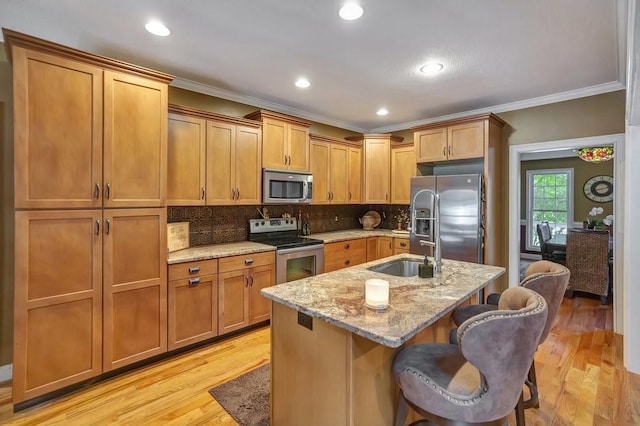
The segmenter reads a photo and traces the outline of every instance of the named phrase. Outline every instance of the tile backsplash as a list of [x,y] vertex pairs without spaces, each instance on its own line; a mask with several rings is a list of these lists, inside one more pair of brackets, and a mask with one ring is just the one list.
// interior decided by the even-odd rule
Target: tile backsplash
[[[192,206],[187,207],[168,207],[168,222],[189,222],[190,246],[195,246],[244,241],[248,240],[248,220],[260,217],[258,210],[261,206]],[[384,218],[380,227],[389,229],[394,228],[396,223],[394,216],[400,208],[409,209],[407,205],[272,205],[267,207],[271,218],[282,217],[283,214],[288,213],[297,218],[300,212],[304,218],[308,214],[312,233],[325,232],[361,228],[359,220],[368,210],[375,210]]]

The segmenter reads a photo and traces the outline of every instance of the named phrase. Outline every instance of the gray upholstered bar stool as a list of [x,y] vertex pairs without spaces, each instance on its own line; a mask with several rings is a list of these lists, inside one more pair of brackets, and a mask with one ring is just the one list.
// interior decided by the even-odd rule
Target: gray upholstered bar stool
[[543,297],[535,292],[522,287],[514,287],[506,290],[500,299],[498,310],[478,314],[461,324],[457,331],[458,344],[433,343],[408,346],[399,351],[393,363],[393,373],[400,390],[396,410],[395,426],[404,426],[409,406],[425,418],[440,425],[454,425],[470,424],[495,425],[504,423],[509,413],[513,410],[522,394],[522,386],[530,366],[546,321],[547,307]]
[[[525,278],[520,282],[520,286],[536,291],[544,298],[548,306],[548,316],[539,343],[543,343],[549,334],[557,315],[570,278],[570,272],[567,267],[547,260],[533,262],[527,269]],[[454,323],[458,326],[468,319],[482,312],[488,312],[498,309],[498,302],[501,295],[493,294],[487,297],[488,304],[466,305],[455,310],[452,316]],[[538,394],[535,370],[535,362],[532,362],[526,383],[530,391],[531,398],[521,403],[517,408],[518,417],[523,419],[517,424],[524,424],[522,409],[538,407]]]

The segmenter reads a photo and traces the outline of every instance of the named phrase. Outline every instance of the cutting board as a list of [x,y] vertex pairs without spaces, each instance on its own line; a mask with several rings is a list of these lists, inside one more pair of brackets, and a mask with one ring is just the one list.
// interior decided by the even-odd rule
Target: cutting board
[[187,248],[189,247],[189,222],[175,222],[167,224],[167,231],[168,251],[171,252]]

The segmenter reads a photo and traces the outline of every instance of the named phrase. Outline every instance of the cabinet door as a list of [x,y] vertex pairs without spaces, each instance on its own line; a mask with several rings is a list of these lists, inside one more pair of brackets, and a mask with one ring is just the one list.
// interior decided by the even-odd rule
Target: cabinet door
[[329,161],[330,157],[330,146],[327,142],[312,141],[310,148],[311,152],[310,157],[311,172],[313,176],[313,204],[329,204],[331,196],[329,185],[329,173],[330,165]]
[[263,129],[262,166],[265,168],[271,168],[282,169],[286,167],[285,162],[287,153],[285,148],[288,135],[288,131],[286,123],[276,120],[265,118],[263,121]]
[[250,302],[249,315],[249,324],[252,324],[270,319],[271,313],[271,300],[261,295],[260,290],[271,286],[275,285],[275,265],[273,264],[250,269],[250,275],[249,298]]
[[447,127],[424,130],[414,133],[414,141],[416,153],[416,160],[418,163],[423,162],[430,162],[447,160],[447,150],[448,146],[447,135]]
[[261,151],[262,147],[261,132],[260,128],[255,128],[243,126],[236,127],[235,154],[234,158],[235,168],[235,187],[237,191],[236,203],[244,205],[256,205],[260,204],[262,195],[261,190],[262,179],[261,178]]
[[484,122],[467,123],[448,127],[449,148],[448,155],[449,160],[476,158],[480,158],[484,156]]
[[102,164],[102,101],[103,71],[96,67],[30,50],[13,47],[15,180],[15,208],[92,208],[101,206]]
[[348,189],[348,204],[360,204],[362,195],[362,188],[361,184],[362,180],[362,153],[361,148],[349,147],[348,181],[349,188]]
[[249,298],[248,294],[249,280],[249,268],[226,272],[219,273],[219,301],[218,310],[219,314],[218,331],[220,335],[236,330],[240,329],[249,325]]
[[349,158],[348,147],[332,143],[330,153],[330,180],[330,186],[331,198],[330,202],[333,204],[346,204],[348,200],[348,160]]
[[410,204],[410,179],[415,176],[417,167],[415,157],[415,151],[413,146],[397,148],[391,150],[391,204]]
[[378,258],[382,258],[387,257],[393,255],[393,237],[378,237]]
[[233,178],[235,172],[234,149],[236,133],[236,129],[235,125],[223,122],[207,121],[207,134],[206,139],[207,143],[206,154],[206,204],[211,205],[230,205],[235,204],[235,181]]
[[102,219],[101,210],[87,211],[19,211],[15,213],[16,244],[15,255],[15,283],[13,377],[13,402],[18,403],[32,398],[99,375],[102,371],[102,230],[98,225]]
[[167,204],[180,206],[205,205],[205,184],[206,120],[177,114],[169,114],[168,123],[168,133]]
[[104,210],[104,262],[103,266],[104,306],[104,370],[109,371],[167,351],[167,321],[166,208],[144,209]]
[[366,254],[366,260],[369,261],[377,260],[379,258],[378,255],[378,237],[368,237],[367,239]]
[[374,204],[389,204],[390,172],[390,139],[365,139],[365,152],[364,169],[365,167],[364,180],[365,196],[363,202]]
[[288,163],[287,168],[292,170],[303,171],[309,171],[309,127],[292,124],[288,124],[288,149],[286,154],[288,155]]
[[217,299],[218,275],[205,275],[169,282],[168,287],[168,349],[171,350],[217,336],[218,332],[218,303]]
[[167,132],[167,84],[158,82],[140,77],[111,71],[104,71],[104,207],[160,207],[166,204]]

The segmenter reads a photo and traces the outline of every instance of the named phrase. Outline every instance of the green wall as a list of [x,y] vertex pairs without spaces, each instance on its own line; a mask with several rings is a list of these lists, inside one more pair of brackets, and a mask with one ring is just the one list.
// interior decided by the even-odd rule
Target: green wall
[[569,168],[573,169],[573,176],[574,182],[573,195],[574,222],[581,222],[587,219],[588,213],[593,207],[602,207],[604,211],[600,218],[601,219],[610,214],[613,214],[613,202],[601,203],[597,203],[588,199],[584,194],[583,189],[585,182],[590,178],[597,175],[606,175],[613,176],[613,161],[601,163],[588,163],[575,157],[553,159],[525,161],[521,162],[521,195],[521,220],[526,219],[526,172],[530,170],[553,169],[564,169]]

